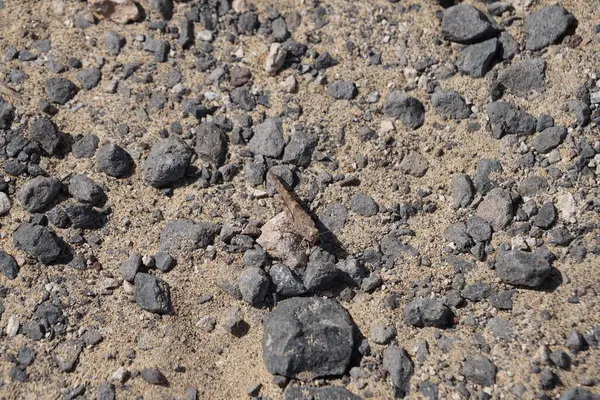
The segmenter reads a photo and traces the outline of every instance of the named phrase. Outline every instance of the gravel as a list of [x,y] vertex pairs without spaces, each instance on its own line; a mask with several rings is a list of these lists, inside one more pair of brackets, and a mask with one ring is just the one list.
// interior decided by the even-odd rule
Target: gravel
[[358,95],[358,91],[354,82],[341,80],[336,80],[329,86],[328,91],[329,95],[333,98],[337,100],[349,100],[353,99]]
[[62,137],[56,125],[50,120],[44,117],[33,120],[29,127],[29,138],[40,145],[41,148],[47,153],[51,155],[56,153],[61,143]]

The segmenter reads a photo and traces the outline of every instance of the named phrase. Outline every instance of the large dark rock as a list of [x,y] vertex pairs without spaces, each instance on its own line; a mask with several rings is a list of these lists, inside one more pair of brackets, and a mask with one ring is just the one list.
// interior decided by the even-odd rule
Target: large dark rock
[[515,250],[501,252],[496,262],[496,271],[499,278],[505,283],[518,286],[522,286],[534,288],[543,284],[550,274],[551,267],[548,261],[542,256],[538,254],[514,249]]
[[40,263],[48,264],[58,259],[61,252],[61,243],[55,234],[51,232],[45,227],[28,223],[23,223],[13,232],[13,238],[15,246],[19,249],[24,251],[31,256],[36,258]]
[[165,314],[171,311],[171,304],[169,287],[167,283],[161,279],[146,273],[136,273],[134,281],[134,297],[137,304],[143,309],[150,312],[161,314]]
[[347,370],[355,343],[355,326],[346,310],[336,301],[314,297],[310,298],[292,298],[280,302],[275,310],[265,315],[263,321],[264,325],[263,344],[263,357],[267,370],[271,373],[303,380],[309,380],[324,376],[341,375]]
[[151,151],[144,164],[143,171],[144,180],[150,185],[154,187],[162,187],[178,181],[184,177],[193,155],[192,149],[184,142],[175,138],[161,139],[153,146]]
[[461,4],[449,8],[444,11],[441,27],[443,37],[447,40],[454,42],[467,44],[480,42],[495,36],[501,31],[493,21],[482,12],[473,6],[466,4]]

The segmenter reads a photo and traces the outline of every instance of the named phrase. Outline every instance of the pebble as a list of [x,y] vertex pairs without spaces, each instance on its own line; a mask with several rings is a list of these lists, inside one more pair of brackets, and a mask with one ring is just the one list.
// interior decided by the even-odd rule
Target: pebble
[[186,143],[179,139],[173,138],[169,138],[160,140],[154,144],[149,155],[144,163],[143,170],[144,180],[150,185],[157,188],[163,187],[181,180],[185,175],[186,171],[190,164],[193,155],[193,151]]
[[416,98],[412,97],[401,91],[395,90],[390,93],[387,98],[384,105],[384,112],[386,116],[393,118],[398,119],[407,127],[414,130],[423,125],[425,118],[425,109],[423,103]]

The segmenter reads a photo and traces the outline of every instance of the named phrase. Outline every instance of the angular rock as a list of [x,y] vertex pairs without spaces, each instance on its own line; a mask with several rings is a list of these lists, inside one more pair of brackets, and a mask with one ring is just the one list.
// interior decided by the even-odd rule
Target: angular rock
[[52,352],[52,358],[62,372],[71,372],[74,370],[79,358],[80,353],[82,352],[83,348],[82,344],[79,342],[66,341],[68,342],[62,342],[57,345]]
[[60,191],[62,186],[61,182],[55,178],[49,178],[38,176],[29,181],[21,188],[17,194],[17,198],[20,204],[30,212],[33,213],[45,210],[54,202]]
[[88,203],[94,205],[102,205],[107,199],[106,195],[103,189],[93,181],[93,180],[82,174],[73,174],[70,179],[68,188],[69,194],[79,201],[84,203]]
[[118,55],[126,42],[124,37],[119,34],[115,32],[110,31],[105,34],[104,38],[105,42],[105,46],[108,53],[114,56]]
[[55,154],[61,142],[62,137],[56,125],[49,119],[42,117],[34,120],[29,127],[29,138],[38,143],[45,152],[51,155]]
[[100,81],[102,76],[101,72],[99,68],[90,68],[79,71],[76,75],[77,79],[85,90],[90,90],[96,87]]
[[264,303],[266,297],[269,291],[270,282],[266,274],[262,269],[254,267],[247,267],[240,275],[238,285],[244,301],[254,306],[259,306]]
[[188,219],[175,219],[167,222],[160,235],[159,244],[159,249],[173,254],[180,252],[188,252],[207,247],[208,245],[212,244],[215,237],[220,232],[220,226],[206,222],[201,222],[197,223]]
[[519,45],[508,32],[504,31],[499,34],[498,41],[499,47],[498,56],[503,60],[508,60],[514,57],[519,51]]
[[479,205],[476,212],[477,215],[487,221],[493,228],[497,232],[509,225],[513,218],[513,209],[512,200],[508,192],[500,188],[494,188],[485,196]]
[[471,113],[471,109],[466,103],[463,97],[458,92],[451,90],[439,90],[434,92],[431,98],[432,103],[438,112],[455,120],[467,119]]
[[273,75],[277,74],[284,64],[287,56],[287,51],[284,46],[280,43],[275,42],[271,44],[267,58],[265,66],[265,70],[268,74]]
[[329,86],[328,91],[330,96],[337,100],[349,100],[353,99],[357,96],[358,92],[355,83],[351,81],[341,80],[336,80]]
[[88,3],[92,11],[97,15],[111,20],[120,24],[124,24],[137,21],[140,17],[140,13],[136,4],[131,0],[88,0]]
[[483,219],[477,216],[471,216],[467,221],[467,228],[466,232],[474,241],[479,242],[485,242],[489,241],[492,237],[492,231],[491,227],[489,223]]
[[168,138],[160,140],[153,146],[149,155],[144,163],[143,172],[144,179],[149,185],[159,188],[181,180],[185,175],[186,171],[190,164],[193,155],[193,151],[186,143],[179,139],[175,138]]
[[311,161],[311,158],[318,141],[316,136],[301,130],[296,132],[292,135],[288,144],[286,145],[282,160],[286,163],[294,164],[301,167],[308,167]]
[[427,159],[420,154],[421,153],[414,151],[410,151],[402,160],[399,167],[402,173],[410,175],[416,177],[423,177],[427,171],[429,166]]
[[397,397],[403,397],[409,393],[410,389],[409,385],[410,379],[414,372],[413,364],[409,356],[405,350],[396,346],[389,346],[383,353],[383,359],[382,364],[384,369],[388,372],[393,385],[396,389],[396,393]]
[[462,49],[457,58],[456,65],[461,72],[475,78],[483,77],[492,67],[497,55],[499,46],[496,37],[483,42],[471,45],[468,46]]
[[93,209],[92,205],[71,203],[64,206],[64,210],[68,217],[71,223],[71,226],[76,229],[100,229],[106,222],[106,216]]
[[254,135],[248,144],[248,147],[253,153],[273,158],[279,158],[283,152],[285,145],[285,141],[283,135],[283,126],[281,120],[278,118],[267,118],[264,122],[254,127]]
[[278,294],[285,296],[299,296],[305,294],[307,290],[302,283],[301,278],[286,266],[279,263],[274,263],[269,270],[269,274]]
[[336,301],[321,298],[314,297],[310,298],[293,298],[281,301],[274,310],[263,317],[264,328],[263,341],[263,360],[267,369],[270,373],[303,380],[311,380],[319,377],[339,375],[343,374],[348,368],[355,344],[355,326],[346,310]]
[[531,175],[522,180],[518,186],[518,193],[522,196],[532,197],[539,193],[543,193],[547,191],[549,187],[547,180],[543,177],[538,175]]
[[79,140],[72,145],[72,149],[73,155],[77,158],[90,158],[94,156],[99,142],[99,138],[95,135],[89,134],[84,136]]
[[533,288],[541,286],[551,273],[551,267],[548,261],[543,257],[536,253],[527,252],[515,249],[516,250],[504,251],[500,252],[496,264],[496,272],[499,278],[505,283],[516,286],[521,286]]
[[362,193],[356,193],[352,198],[350,204],[350,208],[356,213],[362,216],[369,217],[376,215],[379,209],[378,204],[369,196]]
[[205,161],[209,162],[218,167],[223,165],[227,156],[227,142],[225,134],[222,129],[213,122],[203,122],[198,127],[196,135],[196,151],[199,157]]
[[343,204],[339,203],[332,203],[323,209],[323,210],[319,215],[319,219],[327,229],[333,232],[337,232],[345,226],[348,214],[347,208]]
[[480,42],[495,36],[501,31],[492,20],[482,12],[473,6],[465,4],[461,4],[446,9],[443,14],[441,28],[444,39],[454,42],[467,44]]
[[107,144],[100,147],[96,152],[96,160],[98,169],[108,175],[117,178],[124,178],[131,175],[135,164],[129,153],[119,146],[114,144]]
[[422,327],[433,326],[443,328],[450,326],[452,321],[453,315],[452,311],[441,301],[432,299],[415,299],[405,306],[403,314],[405,323],[422,328]]
[[470,205],[474,197],[474,191],[473,184],[469,176],[465,174],[457,174],[453,176],[452,183],[452,188],[453,208],[456,209],[461,208],[465,208]]
[[537,123],[536,119],[532,116],[514,105],[503,101],[497,101],[488,104],[487,109],[488,117],[492,125],[493,137],[498,139],[507,134],[515,134],[520,136],[529,135],[536,131]]
[[565,127],[559,126],[556,126],[545,129],[536,136],[534,138],[532,144],[535,149],[540,153],[546,154],[560,145],[567,135],[567,131]]
[[490,360],[482,356],[476,356],[474,357],[468,357],[465,361],[462,368],[462,373],[467,380],[482,386],[492,386],[496,380],[496,374],[497,368]]
[[169,287],[167,283],[161,279],[146,273],[136,273],[134,281],[134,297],[137,304],[143,309],[150,312],[161,314],[165,314],[171,312],[171,303]]
[[308,399],[315,400],[362,400],[362,397],[354,394],[345,388],[341,387],[329,386],[320,388],[314,387],[308,387],[288,386],[284,393],[284,400],[304,400]]
[[174,5],[172,0],[147,0],[149,5],[155,10],[159,13],[164,20],[170,20],[173,14]]
[[11,103],[10,103],[0,96],[0,129],[7,130],[11,127],[15,117],[14,112],[14,108]]
[[130,254],[128,258],[120,264],[119,271],[121,275],[126,281],[130,282],[134,282],[135,277],[137,273],[142,266],[142,257],[140,253],[135,252]]
[[141,375],[144,381],[152,385],[165,386],[169,386],[169,383],[167,379],[161,371],[155,368],[145,368],[140,371],[140,375]]
[[530,93],[536,91],[542,91],[545,87],[545,80],[546,62],[541,59],[526,59],[515,62],[510,66],[500,71],[498,75],[497,81],[504,87],[517,96],[524,97]]
[[560,41],[567,33],[570,28],[576,23],[576,20],[565,8],[558,4],[555,4],[544,7],[529,15],[525,19],[526,49],[535,51],[556,43]]
[[400,120],[404,125],[413,130],[418,128],[423,125],[425,117],[425,109],[423,104],[418,99],[414,98],[399,90],[395,90],[389,94],[384,105],[384,112],[386,116]]
[[45,86],[46,92],[51,102],[63,105],[73,98],[77,93],[78,89],[76,85],[68,79],[64,78],[48,78],[45,82]]
[[[15,259],[10,255],[4,251],[0,250],[0,272],[7,278],[11,280],[16,278],[18,275],[19,267]],[[0,315],[1,317],[1,312]]]

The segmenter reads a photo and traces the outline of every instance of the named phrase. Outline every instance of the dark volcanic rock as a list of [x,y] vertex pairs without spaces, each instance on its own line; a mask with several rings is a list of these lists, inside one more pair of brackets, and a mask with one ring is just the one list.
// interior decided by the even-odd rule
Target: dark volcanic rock
[[36,258],[40,263],[48,264],[58,259],[61,252],[61,243],[54,233],[51,232],[45,227],[28,223],[23,223],[13,232],[13,239],[16,247],[24,251],[31,256]]
[[225,134],[222,129],[213,122],[203,122],[198,127],[196,135],[196,150],[199,157],[204,160],[213,164],[218,167],[223,165],[226,159],[227,153],[227,142]]
[[134,281],[134,297],[137,304],[144,310],[160,314],[167,314],[171,309],[171,304],[169,287],[166,282],[152,275],[144,273],[136,273]]
[[555,4],[543,8],[529,15],[525,19],[525,30],[527,38],[526,45],[526,50],[538,50],[558,42],[566,35],[569,29],[576,23],[576,19],[563,7],[559,4]]
[[78,89],[76,85],[68,79],[62,78],[48,78],[45,82],[45,86],[46,92],[51,102],[63,105],[73,98],[77,93]]
[[536,91],[542,91],[545,87],[545,80],[546,62],[541,59],[527,59],[516,62],[499,72],[497,80],[500,83],[507,89],[518,96],[524,97],[531,92]]
[[32,213],[42,211],[48,208],[54,201],[59,193],[62,186],[61,182],[55,178],[48,178],[39,176],[26,183],[17,194],[17,198],[22,206]]
[[419,327],[433,326],[441,328],[447,327],[451,324],[453,315],[452,311],[441,301],[432,299],[415,299],[404,307],[404,320],[407,324]]
[[343,387],[336,387],[332,386],[319,388],[315,387],[310,387],[288,387],[284,393],[284,400],[304,400],[308,399],[315,400],[363,400],[360,396],[354,394]]
[[274,310],[264,316],[263,357],[267,370],[271,373],[304,380],[310,380],[324,376],[342,375],[348,367],[355,343],[354,335],[356,327],[345,309],[336,301],[313,297],[311,298],[292,298],[280,302]]
[[99,148],[96,152],[96,156],[97,166],[100,171],[110,176],[118,178],[124,178],[130,176],[133,171],[134,163],[129,153],[119,146],[112,144],[108,144]]
[[193,251],[207,246],[213,243],[214,238],[220,232],[220,226],[206,222],[201,222],[197,223],[188,219],[177,219],[167,222],[160,235],[159,246],[160,250],[172,253]]
[[398,119],[406,126],[411,129],[416,129],[423,125],[425,118],[425,109],[423,103],[417,99],[408,95],[402,91],[396,90],[389,94],[384,105],[384,112],[386,116]]
[[144,180],[150,185],[154,187],[162,187],[178,181],[184,177],[193,155],[192,149],[183,141],[175,138],[161,139],[154,145],[148,157],[145,161],[143,169]]
[[496,262],[496,271],[499,278],[504,282],[512,285],[529,287],[533,288],[538,287],[543,284],[550,274],[551,270],[551,266],[545,258],[535,253],[520,251],[522,250],[514,250],[501,252]]
[[443,37],[447,40],[459,43],[476,43],[488,39],[497,35],[501,30],[482,12],[473,6],[466,4],[461,4],[449,8],[444,11],[441,27]]

